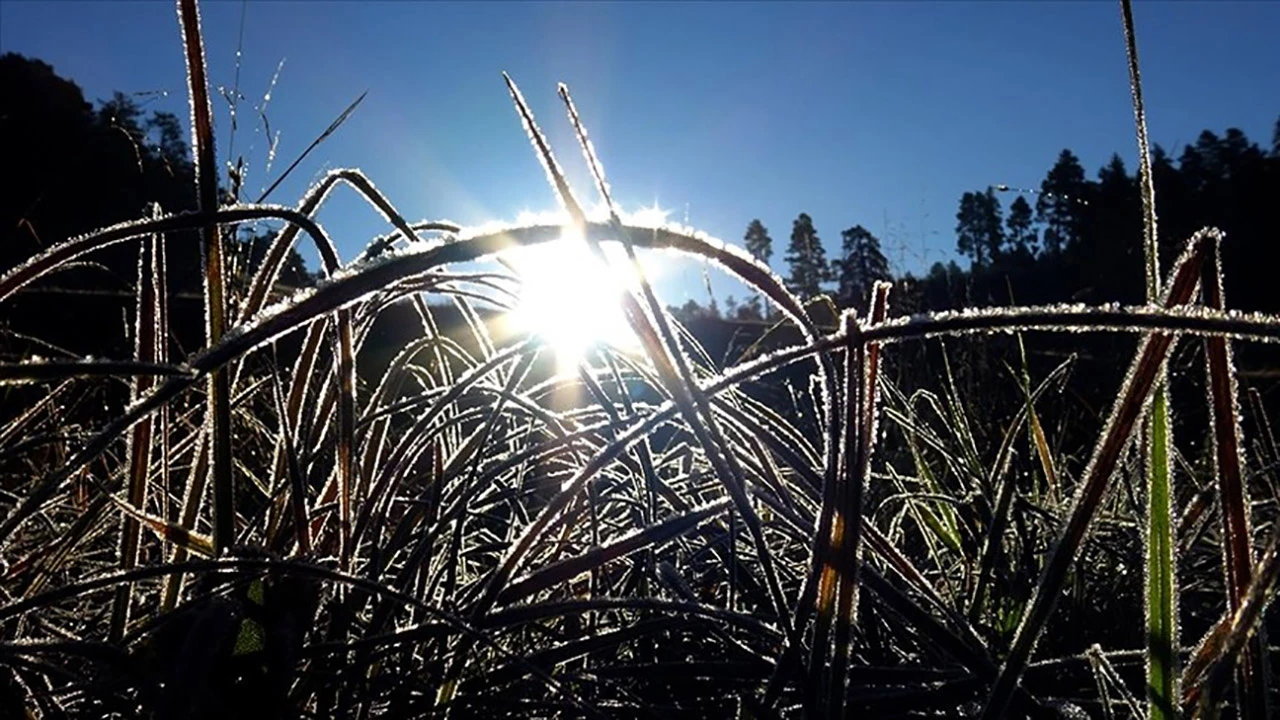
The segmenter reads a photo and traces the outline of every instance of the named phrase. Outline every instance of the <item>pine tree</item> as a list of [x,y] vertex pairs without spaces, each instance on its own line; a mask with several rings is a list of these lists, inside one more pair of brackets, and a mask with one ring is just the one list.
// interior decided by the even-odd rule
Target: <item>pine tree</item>
[[155,147],[159,152],[162,159],[169,168],[176,161],[184,160],[189,157],[189,150],[183,138],[181,122],[176,115],[166,112],[156,111],[146,122],[147,132],[156,134]]
[[[1086,231],[1076,255],[1090,260],[1082,269],[1084,276],[1081,280],[1089,283],[1096,298],[1129,302],[1141,302],[1145,296],[1139,293],[1141,285],[1135,281],[1143,276],[1142,249],[1143,224],[1141,199],[1137,177],[1129,175],[1123,161],[1117,154],[1113,154],[1109,162],[1098,171],[1096,183],[1092,185],[1089,205],[1082,210],[1087,220]],[[1107,272],[1098,272],[1098,267],[1105,267]]]
[[766,265],[769,264],[772,253],[772,240],[766,228],[759,219],[753,219],[748,226],[744,238],[744,247],[751,255]]
[[1036,207],[1037,220],[1047,226],[1043,233],[1043,249],[1048,254],[1056,254],[1068,248],[1080,238],[1083,220],[1080,210],[1087,201],[1087,183],[1084,170],[1076,156],[1069,150],[1064,149],[1041,185],[1041,193],[1037,200]]
[[806,300],[814,297],[821,293],[821,284],[828,280],[829,272],[824,249],[810,218],[807,214],[801,213],[794,222],[786,257],[790,272],[786,285],[802,298]]
[[1004,240],[1004,233],[999,200],[995,197],[994,190],[990,187],[983,193],[967,192],[961,198],[959,210],[956,215],[957,251],[970,259],[974,266],[985,266],[993,264],[1001,257]]
[[1032,208],[1023,196],[1018,196],[1010,205],[1009,214],[1006,220],[1006,252],[1021,260],[1033,259],[1038,251],[1038,234],[1032,225]]
[[854,307],[861,311],[865,311],[871,289],[876,281],[889,279],[890,275],[887,260],[882,252],[879,239],[860,224],[841,232],[842,242],[842,257],[833,263],[838,284],[838,299],[841,307]]
[[[772,247],[772,240],[766,228],[759,219],[753,219],[748,226],[744,238],[744,246],[751,255],[764,264],[768,266],[773,252]],[[758,291],[748,302],[752,307],[757,315],[763,316],[769,312],[761,309],[767,307]]]

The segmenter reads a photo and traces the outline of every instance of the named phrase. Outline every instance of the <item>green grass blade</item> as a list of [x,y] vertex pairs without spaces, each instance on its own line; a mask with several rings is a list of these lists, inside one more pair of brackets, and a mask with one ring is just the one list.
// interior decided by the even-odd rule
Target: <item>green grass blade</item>
[[[1170,462],[1170,422],[1168,404],[1167,372],[1162,365],[1157,379],[1154,398],[1148,419],[1145,453],[1147,478],[1146,557],[1144,595],[1147,630],[1146,670],[1147,674],[1148,718],[1160,719],[1176,717],[1178,691],[1178,657],[1176,552],[1175,525],[1172,519],[1172,478]],[[1121,0],[1122,21],[1139,156],[1139,179],[1143,216],[1143,238],[1146,300],[1153,304],[1160,294],[1158,235],[1154,185],[1135,31],[1130,0]]]
[[1148,707],[1148,718],[1178,718],[1178,665],[1177,584],[1175,560],[1175,524],[1172,518],[1172,476],[1170,462],[1169,412],[1167,387],[1161,382],[1155,390],[1148,427],[1146,570],[1145,595],[1147,631],[1147,655],[1146,660]]
[[[1103,498],[1113,472],[1153,389],[1172,345],[1173,336],[1153,332],[1141,342],[1083,476],[1067,524],[1046,563],[1039,583],[1022,619],[1009,654],[988,699],[983,718],[1002,717],[1014,695],[1040,635],[1048,621]],[[1220,239],[1220,233],[1203,231],[1192,237],[1174,269],[1163,303],[1166,307],[1187,304],[1198,285],[1198,277],[1208,252]]]
[[986,481],[987,487],[996,489],[997,496],[990,526],[981,549],[975,588],[970,603],[968,617],[971,622],[978,620],[986,603],[987,588],[994,568],[1003,551],[1002,544],[1016,488],[1014,479],[1006,477],[1011,463],[1014,440],[1020,433],[1023,424],[1029,422],[1042,469],[1051,489],[1057,486],[1057,473],[1035,410],[1035,403],[1053,384],[1060,382],[1074,363],[1073,357],[1063,362],[1047,375],[1035,389],[1031,391],[1024,357],[1022,379],[1025,402],[1007,429]]

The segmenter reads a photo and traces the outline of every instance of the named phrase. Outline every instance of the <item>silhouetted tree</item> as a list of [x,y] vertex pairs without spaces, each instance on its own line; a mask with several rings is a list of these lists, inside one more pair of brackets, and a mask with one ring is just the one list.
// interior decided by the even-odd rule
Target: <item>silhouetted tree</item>
[[758,320],[762,319],[759,310],[758,304],[751,302],[755,300],[754,295],[749,301],[739,302],[733,295],[726,297],[724,302],[723,319],[733,321],[743,321]]
[[[1169,229],[1183,238],[1201,227],[1212,226],[1225,231],[1227,239],[1222,246],[1227,303],[1235,308],[1273,312],[1280,311],[1280,294],[1274,291],[1274,268],[1280,260],[1280,243],[1275,242],[1280,233],[1280,213],[1276,212],[1275,198],[1280,196],[1280,159],[1265,152],[1237,129],[1229,128],[1221,137],[1205,130],[1194,144],[1186,147],[1179,159],[1179,175],[1185,193],[1178,206],[1160,212],[1173,213],[1182,224]],[[1160,198],[1157,186],[1158,208],[1168,207]]]
[[[166,214],[195,209],[194,169],[181,122],[174,114],[163,112],[144,113],[132,97],[118,92],[94,108],[75,84],[58,76],[49,64],[11,53],[0,55],[0,155],[15,181],[0,196],[0,272],[14,266],[49,246],[108,225],[147,216],[155,204]],[[132,352],[125,330],[138,258],[138,242],[124,242],[86,255],[85,263],[36,282],[0,309],[0,324],[78,353],[125,358]],[[195,231],[165,233],[168,289],[171,295],[171,326],[184,353],[195,349],[202,338],[200,240]],[[248,257],[265,250],[265,237],[250,231],[239,241],[228,231],[223,238],[233,255],[246,242]],[[280,281],[295,286],[311,282],[298,253],[292,251]],[[94,291],[96,295],[68,295],[61,290]],[[27,351],[21,343],[9,347],[15,354]],[[232,277],[231,288],[244,284]],[[256,259],[241,267],[256,267]]]
[[841,232],[842,242],[842,256],[833,262],[838,288],[837,292],[840,305],[844,307],[854,307],[861,311],[865,311],[871,289],[876,281],[886,280],[890,277],[888,263],[882,252],[879,239],[860,224]]
[[1052,255],[1061,252],[1078,239],[1081,229],[1080,206],[1087,201],[1085,172],[1078,159],[1070,150],[1064,149],[1041,185],[1041,191],[1036,204],[1037,220],[1046,225],[1043,235],[1042,245],[1045,252]]
[[1000,256],[1004,242],[1004,233],[999,200],[995,197],[993,188],[989,188],[983,193],[967,192],[962,196],[956,217],[957,251],[970,259],[974,266],[980,267],[993,264]]
[[1080,286],[1089,289],[1077,299],[1105,302],[1141,303],[1145,298],[1142,282],[1145,272],[1143,266],[1143,231],[1142,208],[1137,178],[1128,174],[1123,160],[1114,153],[1107,164],[1098,170],[1096,183],[1091,185],[1090,203],[1078,209],[1084,220],[1084,230],[1071,254],[1072,275]]
[[748,226],[744,238],[744,247],[755,258],[768,266],[772,253],[772,240],[766,228],[759,219],[753,219]]
[[758,295],[754,295],[738,306],[735,313],[732,317],[737,320],[756,321],[765,319],[762,309],[762,304]]
[[1006,219],[1006,241],[1005,252],[1023,263],[1034,258],[1038,251],[1038,234],[1033,225],[1033,211],[1030,205],[1024,197],[1020,195],[1010,204],[1008,217]]
[[677,320],[686,325],[692,322],[720,318],[719,312],[700,304],[690,297],[682,306],[669,306],[668,309]]
[[821,285],[830,278],[824,249],[810,218],[807,214],[801,213],[794,222],[786,257],[790,272],[787,282],[788,287],[806,300],[821,293]]
[[963,271],[954,260],[947,263],[936,262],[931,266],[929,274],[924,278],[921,293],[922,310],[941,310],[957,308],[967,304],[969,279],[969,275]]
[[180,121],[177,116],[168,112],[156,111],[147,119],[146,124],[149,133],[154,134],[156,148],[159,152],[160,158],[171,170],[173,166],[172,162],[184,163],[189,157],[189,150],[183,138],[182,127]]
[[[753,219],[748,225],[744,238],[744,246],[751,255],[768,266],[773,252],[772,247],[772,239],[766,228],[759,219]],[[757,316],[763,317],[768,312],[760,294],[756,293],[747,302]]]

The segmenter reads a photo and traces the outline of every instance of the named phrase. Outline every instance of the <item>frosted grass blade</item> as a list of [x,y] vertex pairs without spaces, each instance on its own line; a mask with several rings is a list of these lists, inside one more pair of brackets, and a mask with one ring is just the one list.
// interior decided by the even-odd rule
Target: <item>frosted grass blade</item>
[[[992,689],[983,713],[984,718],[1002,717],[1014,694],[1040,635],[1047,623],[1106,490],[1115,467],[1132,434],[1173,342],[1173,336],[1153,332],[1141,342],[1081,479],[1069,518],[1043,569],[1040,580],[1023,616],[1009,654]],[[1165,292],[1163,304],[1167,307],[1188,303],[1193,296],[1206,257],[1221,238],[1218,232],[1202,231],[1191,238],[1172,274],[1172,279]]]

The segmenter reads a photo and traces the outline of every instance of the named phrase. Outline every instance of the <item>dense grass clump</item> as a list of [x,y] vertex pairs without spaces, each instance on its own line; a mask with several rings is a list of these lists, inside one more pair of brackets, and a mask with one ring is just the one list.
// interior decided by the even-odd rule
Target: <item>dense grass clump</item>
[[[1041,306],[893,316],[890,285],[876,285],[865,316],[846,310],[834,326],[820,323],[768,268],[742,252],[684,227],[631,224],[620,214],[567,87],[559,90],[607,215],[588,217],[514,81],[505,78],[519,117],[565,214],[561,223],[477,228],[411,222],[357,170],[332,171],[292,207],[219,199],[208,90],[195,0],[179,0],[193,115],[196,211],[148,216],[57,243],[0,277],[0,304],[89,254],[120,245],[138,253],[130,356],[110,360],[26,358],[0,365],[0,463],[15,481],[0,494],[0,714],[7,716],[671,717],[1010,716],[1267,716],[1276,691],[1264,620],[1280,574],[1280,526],[1268,483],[1280,459],[1260,401],[1241,398],[1231,354],[1235,343],[1280,343],[1280,317],[1228,310],[1215,229],[1195,233],[1167,273],[1160,272],[1136,47],[1127,1],[1123,5],[1142,164],[1148,297],[1143,307]],[[459,272],[455,266],[568,240],[582,243],[600,266],[623,264],[630,280],[620,303],[640,351],[598,346],[569,372],[556,372],[540,337],[495,331],[493,308],[509,304],[518,276]],[[637,258],[644,249],[664,249],[714,263],[772,304],[777,327],[743,356],[718,364],[658,299]],[[1061,443],[1062,400],[1074,359],[1037,376],[1027,363],[1023,342],[1045,332],[1123,333],[1137,340],[1109,409],[1079,448]],[[192,230],[203,242],[204,347],[186,354],[173,352],[164,235]],[[1194,383],[1208,403],[1206,468],[1181,453],[1170,415],[1168,364],[1177,349],[1201,345],[1205,370]],[[381,211],[391,233],[346,265],[313,215],[340,185]],[[1009,376],[983,380],[1018,399],[1011,418],[985,417],[958,388],[949,360],[957,343],[969,354],[1019,348]],[[225,261],[222,239],[238,225],[264,218],[286,224],[252,270]],[[302,236],[320,252],[325,280],[269,305],[289,251]],[[937,383],[913,389],[894,382],[893,366],[924,345],[943,363]],[[129,404],[107,415],[66,412],[108,383],[127,384]],[[375,359],[372,338],[390,315],[413,324],[407,341]],[[1243,404],[1250,405],[1256,438],[1242,433]]]

